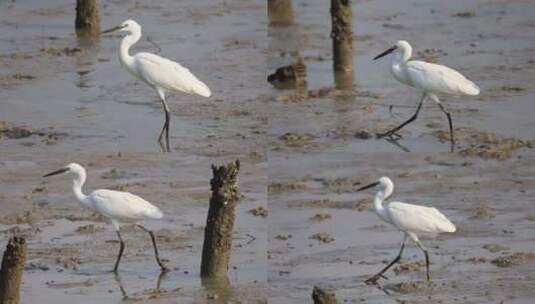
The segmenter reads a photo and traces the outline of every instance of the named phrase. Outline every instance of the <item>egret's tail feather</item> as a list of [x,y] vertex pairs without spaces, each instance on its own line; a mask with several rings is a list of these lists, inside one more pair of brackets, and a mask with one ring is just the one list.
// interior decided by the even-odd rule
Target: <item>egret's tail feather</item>
[[154,208],[147,212],[149,217],[153,219],[161,219],[163,216],[163,212],[158,208],[154,206],[153,206]]
[[211,95],[211,91],[208,86],[201,82],[200,81],[197,87],[196,86],[196,91],[195,93],[201,96],[206,97],[210,97]]
[[476,96],[474,95],[479,95],[480,91],[480,89],[476,84],[472,82],[467,80],[466,82],[461,85],[461,90],[466,94]]
[[440,223],[439,227],[441,231],[446,232],[455,232],[456,230],[456,229],[455,225],[448,220]]

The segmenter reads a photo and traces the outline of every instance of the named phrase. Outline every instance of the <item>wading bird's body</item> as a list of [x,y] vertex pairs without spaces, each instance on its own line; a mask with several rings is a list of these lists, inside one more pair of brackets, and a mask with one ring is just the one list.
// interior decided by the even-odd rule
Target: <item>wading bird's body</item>
[[160,260],[153,232],[138,223],[138,222],[149,219],[161,219],[164,215],[158,208],[140,197],[127,192],[114,191],[103,189],[96,190],[88,195],[83,194],[82,188],[86,180],[86,171],[80,164],[72,163],[63,168],[45,175],[45,177],[63,173],[70,173],[73,177],[72,189],[79,202],[84,206],[96,211],[110,220],[117,233],[120,243],[120,249],[113,272],[117,272],[121,257],[125,246],[120,233],[120,226],[123,224],[134,224],[150,234],[153,245],[157,262],[163,271],[167,270]]
[[436,94],[440,93],[454,95],[477,95],[481,92],[478,86],[458,72],[446,66],[414,60],[409,60],[412,56],[412,48],[408,42],[404,41],[398,41],[395,46],[387,50],[374,58],[376,60],[393,52],[391,71],[395,79],[402,83],[421,90],[422,92],[422,97],[415,113],[412,117],[397,127],[385,133],[379,134],[379,137],[390,136],[411,122],[415,120],[426,98],[429,98],[436,102],[440,109],[447,116],[450,130],[450,138],[453,150],[454,142],[453,126],[450,113],[445,110]]
[[426,260],[426,270],[427,280],[430,280],[429,269],[429,258],[427,250],[421,243],[418,237],[419,234],[434,235],[444,232],[455,232],[456,228],[440,211],[435,208],[416,205],[399,202],[391,202],[383,205],[383,202],[389,198],[393,192],[394,188],[393,182],[387,177],[382,177],[376,182],[360,188],[356,191],[361,191],[376,186],[380,186],[380,189],[375,196],[374,201],[374,211],[382,220],[394,226],[405,234],[400,251],[397,257],[388,265],[377,274],[366,281],[375,284],[380,277],[384,277],[383,273],[400,260],[407,238],[413,240],[424,253]]
[[151,53],[141,52],[134,55],[129,55],[129,50],[131,46],[138,42],[141,37],[141,26],[133,20],[126,20],[118,26],[103,32],[103,34],[115,31],[120,31],[128,33],[121,41],[119,52],[119,58],[121,63],[126,70],[135,77],[141,80],[151,87],[156,90],[162,102],[165,113],[165,122],[159,137],[161,143],[165,131],[167,150],[169,150],[169,133],[170,113],[166,98],[167,92],[182,92],[190,94],[196,94],[204,97],[208,97],[212,94],[208,86],[195,77],[189,70],[178,63]]

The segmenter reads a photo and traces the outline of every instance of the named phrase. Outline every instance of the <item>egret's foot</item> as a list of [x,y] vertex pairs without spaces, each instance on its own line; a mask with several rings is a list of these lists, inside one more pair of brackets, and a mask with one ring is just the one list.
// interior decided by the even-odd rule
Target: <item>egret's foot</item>
[[161,273],[166,273],[171,271],[172,270],[163,265],[160,265],[161,271]]
[[376,133],[377,138],[385,138],[385,137],[393,141],[397,141],[403,138],[402,136],[394,131],[387,131],[389,132],[381,133]]
[[366,280],[365,283],[368,285],[377,285],[377,281],[381,278],[388,280],[388,277],[387,277],[382,274],[377,274],[372,277]]

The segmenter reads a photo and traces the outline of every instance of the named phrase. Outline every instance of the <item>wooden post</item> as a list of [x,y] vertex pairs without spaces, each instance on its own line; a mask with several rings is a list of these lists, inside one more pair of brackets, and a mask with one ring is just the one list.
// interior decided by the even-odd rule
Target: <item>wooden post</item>
[[77,0],[76,11],[75,29],[78,36],[98,36],[100,33],[100,23],[99,6],[97,0]]
[[21,237],[12,237],[9,241],[3,256],[0,272],[0,304],[18,304],[20,301],[20,293],[19,293],[26,256],[27,247],[25,239]]
[[312,298],[315,304],[335,304],[337,303],[334,290],[330,288],[323,288],[316,286],[315,285],[313,289]]
[[294,17],[293,12],[292,4],[292,0],[268,0],[268,17],[271,25],[278,26],[287,26],[293,24]]
[[353,52],[352,13],[351,0],[331,0],[331,13],[332,27],[331,36],[333,44],[333,66],[337,88],[342,89],[350,89],[353,84]]
[[211,188],[212,194],[210,202],[205,230],[205,236],[203,246],[201,265],[201,277],[222,277],[227,275],[232,247],[232,238],[235,216],[235,210],[239,196],[237,183],[237,179],[241,163],[237,160],[224,166],[217,167],[212,164],[213,177],[211,180]]

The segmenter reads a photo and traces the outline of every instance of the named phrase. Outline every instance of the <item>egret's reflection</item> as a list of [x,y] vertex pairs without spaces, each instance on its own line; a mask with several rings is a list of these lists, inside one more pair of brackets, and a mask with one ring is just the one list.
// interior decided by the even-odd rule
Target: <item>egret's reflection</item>
[[[124,300],[136,298],[137,298],[134,293],[129,296],[122,282],[121,275],[118,273],[114,273],[114,278],[118,285]],[[157,278],[155,287],[151,292],[151,294],[159,294],[161,291],[161,286],[162,282],[167,276],[169,272],[160,272],[160,273]]]

